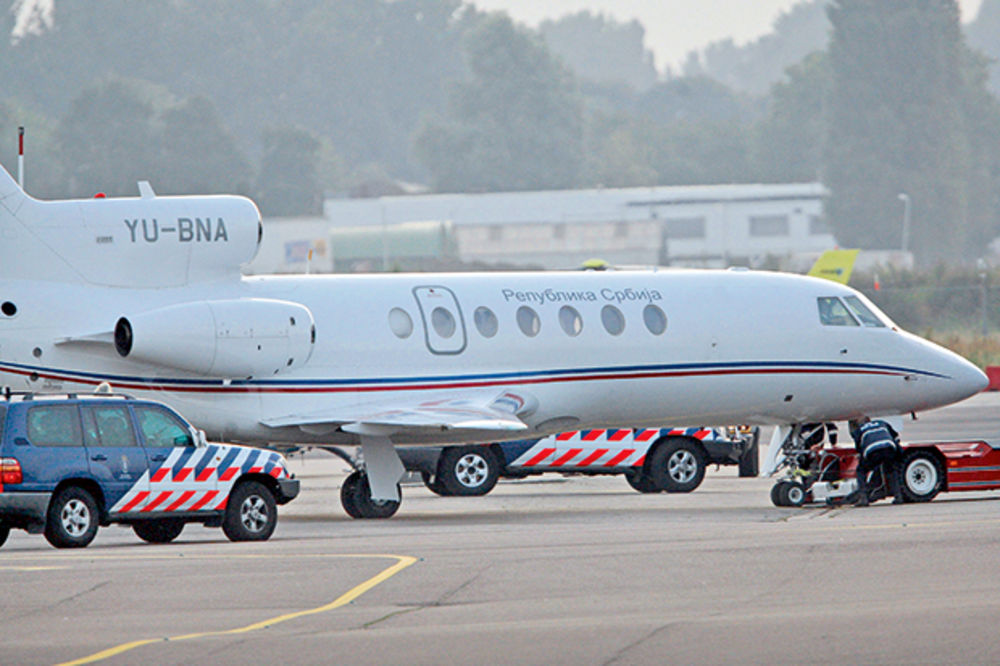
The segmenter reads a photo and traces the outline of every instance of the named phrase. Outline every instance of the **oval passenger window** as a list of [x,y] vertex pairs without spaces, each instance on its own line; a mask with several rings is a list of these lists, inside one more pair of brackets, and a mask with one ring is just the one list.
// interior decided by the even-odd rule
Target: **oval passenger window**
[[441,338],[450,338],[456,332],[456,323],[453,315],[446,309],[442,307],[435,307],[431,314],[431,320],[435,331]]
[[533,337],[539,333],[540,329],[540,320],[538,314],[532,309],[526,306],[522,306],[517,311],[516,317],[519,328],[526,336]]
[[397,337],[404,339],[410,336],[413,330],[413,323],[411,318],[407,312],[400,308],[393,308],[389,313],[389,324],[392,331]]

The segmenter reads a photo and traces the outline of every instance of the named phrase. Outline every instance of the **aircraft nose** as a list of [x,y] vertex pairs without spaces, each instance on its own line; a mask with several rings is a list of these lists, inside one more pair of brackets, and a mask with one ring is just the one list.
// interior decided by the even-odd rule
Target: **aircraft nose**
[[989,384],[988,378],[982,370],[970,362],[955,353],[949,361],[949,366],[945,374],[951,378],[952,388],[956,402],[972,396],[981,392],[987,388]]

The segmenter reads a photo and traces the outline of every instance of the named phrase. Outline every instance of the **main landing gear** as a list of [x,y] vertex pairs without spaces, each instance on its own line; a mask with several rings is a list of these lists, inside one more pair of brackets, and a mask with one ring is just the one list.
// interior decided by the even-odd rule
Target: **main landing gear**
[[326,450],[340,457],[351,465],[354,470],[347,476],[342,485],[340,494],[342,506],[348,515],[357,519],[384,519],[393,516],[399,509],[402,497],[399,482],[405,470],[388,437],[380,436],[362,435],[361,460],[354,458],[338,447],[322,447]]

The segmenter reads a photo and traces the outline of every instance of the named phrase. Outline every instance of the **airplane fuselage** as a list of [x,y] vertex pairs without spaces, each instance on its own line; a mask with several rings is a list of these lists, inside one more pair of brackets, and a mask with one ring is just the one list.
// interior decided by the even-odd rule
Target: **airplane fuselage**
[[[17,315],[0,319],[0,382],[22,390],[89,390],[104,380],[117,390],[167,401],[215,437],[241,441],[353,443],[357,436],[332,428],[268,427],[266,419],[297,411],[303,401],[335,411],[335,406],[433,400],[443,391],[511,391],[517,399],[530,401],[519,414],[533,432],[546,434],[570,428],[655,426],[670,423],[717,425],[735,423],[773,424],[847,419],[866,414],[893,414],[925,409],[962,399],[979,371],[955,355],[891,326],[826,325],[821,322],[817,299],[855,295],[852,289],[817,279],[751,271],[662,271],[332,276],[270,276],[164,289],[132,289],[27,281],[0,281],[3,299],[17,304]],[[212,376],[123,357],[108,340],[87,339],[87,333],[111,331],[119,317],[202,300],[266,299],[302,304],[314,317],[315,341],[293,368],[265,376]],[[467,441],[469,435],[453,430],[394,433],[396,443]],[[188,345],[182,330],[173,345]]]

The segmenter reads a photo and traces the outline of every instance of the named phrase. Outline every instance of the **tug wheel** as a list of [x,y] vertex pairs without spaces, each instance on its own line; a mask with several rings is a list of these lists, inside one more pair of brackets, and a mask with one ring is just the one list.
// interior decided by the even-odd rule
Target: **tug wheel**
[[941,465],[934,455],[927,451],[913,451],[906,455],[900,467],[902,476],[900,487],[901,492],[905,500],[911,502],[926,502],[931,500],[941,491],[944,476]]

